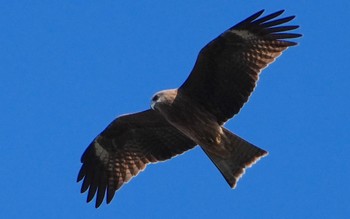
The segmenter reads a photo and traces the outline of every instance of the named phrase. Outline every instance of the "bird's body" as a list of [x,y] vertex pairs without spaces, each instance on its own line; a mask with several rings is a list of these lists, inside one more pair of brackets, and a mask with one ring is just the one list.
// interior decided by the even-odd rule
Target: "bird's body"
[[230,186],[235,187],[236,183],[244,172],[244,168],[251,165],[263,156],[267,155],[267,152],[247,142],[230,132],[217,122],[216,117],[209,112],[202,104],[194,104],[190,97],[189,97],[180,90],[176,89],[157,92],[152,99],[151,107],[161,116],[174,127],[195,143],[201,147],[218,168]]
[[224,124],[237,113],[247,101],[255,87],[261,70],[274,61],[286,48],[297,44],[283,39],[300,37],[300,34],[288,33],[283,32],[295,29],[299,26],[278,26],[289,21],[295,16],[278,19],[274,19],[284,12],[279,11],[264,17],[258,18],[264,11],[260,11],[229,29],[205,46],[200,52],[195,65],[189,77],[179,88],[161,91],[155,94],[152,99],[151,109],[138,113],[121,116],[116,119],[99,135],[91,143],[84,153],[81,160],[83,164],[78,176],[78,181],[84,179],[81,192],[89,190],[87,201],[91,201],[96,193],[96,207],[100,206],[106,194],[106,200],[108,204],[118,189],[145,168],[147,164],[169,159],[199,145],[220,171],[232,189],[246,169],[268,153],[264,150],[259,148],[239,137],[225,128]]
[[203,145],[209,143],[215,143],[220,144],[220,138],[223,134],[222,130],[220,126],[215,120],[214,116],[213,116],[205,110],[205,108],[200,105],[194,105],[187,96],[183,94],[176,89],[162,91],[156,94],[160,96],[157,103],[152,103],[153,109],[157,111],[173,126],[179,130],[189,138],[198,144]]

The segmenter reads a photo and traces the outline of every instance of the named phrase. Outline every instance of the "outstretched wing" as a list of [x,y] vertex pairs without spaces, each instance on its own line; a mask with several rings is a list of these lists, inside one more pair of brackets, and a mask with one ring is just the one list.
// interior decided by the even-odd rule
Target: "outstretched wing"
[[294,16],[278,19],[274,19],[280,15],[285,11],[282,10],[261,18],[263,10],[253,15],[229,29],[205,46],[200,52],[193,70],[190,75],[179,90],[203,106],[216,117],[219,124],[223,123],[238,113],[241,108],[248,99],[255,87],[259,74],[267,65],[271,63],[286,49],[290,46],[296,45],[296,43],[284,39],[295,38],[302,36],[299,34],[283,32],[296,29],[299,26],[279,26],[290,21],[296,16]]
[[165,160],[182,153],[192,148],[196,145],[193,141],[189,139],[172,126],[156,112],[152,110],[149,110],[139,113],[122,116],[113,121],[101,134],[96,137],[86,150],[82,156],[81,161],[83,163],[78,176],[78,182],[84,178],[81,190],[82,193],[88,190],[87,202],[90,202],[96,194],[96,207],[100,206],[106,194],[106,202],[109,203],[118,189],[145,168],[148,163],[156,162]]

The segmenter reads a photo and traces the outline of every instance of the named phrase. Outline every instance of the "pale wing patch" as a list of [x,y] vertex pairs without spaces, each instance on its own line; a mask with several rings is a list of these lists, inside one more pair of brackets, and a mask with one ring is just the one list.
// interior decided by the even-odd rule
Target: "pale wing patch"
[[94,142],[94,147],[95,153],[100,160],[104,162],[107,162],[109,158],[109,153],[105,148],[101,146],[99,142],[98,143],[97,138]]
[[246,40],[257,39],[257,36],[250,32],[251,31],[243,30],[232,30],[228,31]]

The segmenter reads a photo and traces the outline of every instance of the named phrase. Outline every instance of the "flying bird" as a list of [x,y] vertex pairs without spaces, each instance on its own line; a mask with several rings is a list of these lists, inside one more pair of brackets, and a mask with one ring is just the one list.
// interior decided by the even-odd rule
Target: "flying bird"
[[301,37],[300,34],[286,32],[300,27],[295,25],[280,26],[296,18],[292,15],[284,18],[277,18],[285,11],[283,10],[261,17],[265,10],[261,10],[227,30],[210,42],[200,51],[193,69],[186,81],[177,89],[164,90],[156,93],[151,100],[151,108],[142,112],[124,115],[117,118],[93,140],[81,157],[82,166],[78,175],[78,182],[83,180],[81,193],[88,191],[87,202],[89,202],[96,196],[95,208],[99,207],[105,198],[108,205],[111,201],[117,190],[144,169],[147,164],[167,160],[199,145],[221,173],[231,188],[235,187],[237,182],[248,167],[267,154],[267,152],[248,142],[226,129],[223,125],[237,113],[248,100],[257,83],[260,72],[277,58],[285,49],[298,43],[286,39]]

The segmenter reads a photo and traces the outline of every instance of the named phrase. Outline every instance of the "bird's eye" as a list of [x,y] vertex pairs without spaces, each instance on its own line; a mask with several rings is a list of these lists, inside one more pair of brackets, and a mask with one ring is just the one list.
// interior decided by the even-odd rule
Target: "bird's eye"
[[157,96],[156,94],[154,97],[153,95],[152,101],[156,102],[159,98],[158,94]]

